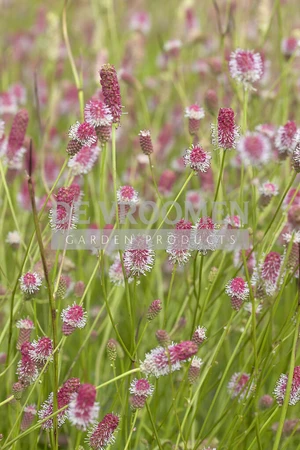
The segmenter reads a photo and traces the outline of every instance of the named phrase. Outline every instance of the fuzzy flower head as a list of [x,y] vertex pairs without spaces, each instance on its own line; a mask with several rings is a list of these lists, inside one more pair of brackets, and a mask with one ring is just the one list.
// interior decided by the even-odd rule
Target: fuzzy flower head
[[191,384],[194,384],[197,380],[200,374],[200,369],[203,363],[202,359],[197,357],[198,356],[194,356],[190,365],[188,375],[188,379]]
[[198,346],[202,344],[207,338],[206,333],[207,329],[206,328],[202,326],[198,326],[194,332],[192,337],[192,341],[198,345]]
[[239,127],[235,123],[235,116],[234,111],[230,108],[220,108],[218,115],[217,121],[217,125],[211,123],[212,142],[215,148],[232,149],[236,148],[236,145],[239,138]]
[[243,84],[245,88],[251,88],[252,84],[260,80],[263,74],[263,65],[261,55],[258,53],[254,53],[254,51],[238,49],[231,53],[229,63],[229,68],[232,78],[239,82]]
[[19,280],[20,282],[20,287],[22,291],[26,294],[31,294],[31,295],[39,291],[40,287],[42,284],[42,280],[40,276],[35,272],[27,272],[21,276]]
[[292,157],[292,165],[294,169],[297,173],[300,173],[300,143],[298,142],[293,152]]
[[169,257],[169,262],[172,264],[177,264],[181,266],[187,263],[191,256],[189,249],[189,242],[192,226],[192,224],[189,220],[182,219],[176,223],[174,232],[171,232],[168,238],[168,246],[166,251]]
[[210,153],[205,151],[200,145],[201,144],[195,144],[197,145],[193,145],[188,149],[186,150],[184,155],[183,157],[185,166],[190,168],[196,172],[194,173],[201,172],[207,172],[210,167],[211,163],[211,157]]
[[90,146],[96,143],[97,139],[94,128],[90,123],[86,122],[80,123],[81,122],[77,122],[69,128],[69,139],[77,141],[83,145],[87,145]]
[[150,321],[156,318],[159,314],[162,309],[162,304],[161,300],[157,299],[150,304],[150,305],[147,312],[147,317],[148,321]]
[[154,388],[145,377],[140,379],[134,379],[131,383],[129,390],[132,395],[135,395],[149,397],[153,394],[154,390]]
[[[300,398],[300,366],[296,366],[294,369],[291,389],[290,392],[289,405],[295,405],[299,402]],[[285,374],[281,374],[281,375],[275,386],[274,395],[279,405],[283,404],[286,393],[287,384],[288,380],[288,376]]]
[[63,323],[63,332],[66,336],[67,335],[71,334],[77,328],[84,328],[86,324],[87,318],[87,314],[84,310],[82,306],[75,303],[71,306],[66,307],[68,308],[62,310],[61,316]]
[[289,38],[284,38],[281,43],[281,50],[283,54],[286,58],[290,58],[294,53],[298,52],[300,47],[300,40],[294,37],[287,37]]
[[55,230],[67,231],[66,230],[75,228],[78,220],[78,209],[82,195],[80,189],[79,185],[73,184],[68,187],[63,187],[59,189],[56,198],[57,203],[53,209],[52,207],[49,214],[50,220],[50,226]]
[[113,118],[113,123],[119,124],[122,112],[120,89],[116,71],[114,66],[108,64],[104,64],[100,70],[100,82],[102,87],[102,91],[105,103],[109,108]]
[[45,364],[48,360],[52,361],[53,359],[53,344],[51,339],[45,336],[46,337],[39,338],[36,342],[36,340],[32,342],[30,351],[29,352],[30,357],[36,362],[41,364]]
[[272,153],[272,149],[271,144],[268,138],[262,134],[258,132],[247,132],[246,135],[240,138],[237,148],[241,158],[245,165],[258,166],[264,165],[270,160]]
[[35,362],[32,358],[30,354],[30,350],[32,349],[32,344],[27,341],[22,344],[20,349],[22,357],[18,363],[16,372],[18,376],[19,381],[25,386],[32,384],[36,380],[38,376],[38,370]]
[[23,431],[24,431],[30,427],[37,413],[36,405],[34,404],[30,405],[25,406],[24,411],[24,412],[20,428],[22,432]]
[[151,271],[154,263],[155,254],[150,245],[147,241],[145,236],[141,235],[136,235],[132,240],[127,246],[124,253],[124,267],[127,269],[131,276],[135,276],[146,275],[146,273]]
[[295,121],[289,121],[284,125],[279,127],[275,139],[275,145],[280,155],[285,156],[292,153],[295,148],[299,134]]
[[101,126],[111,126],[113,119],[113,117],[108,106],[100,100],[92,99],[86,104],[84,112],[86,122],[91,125],[95,128]]
[[[69,404],[73,394],[77,392],[79,388],[80,384],[80,380],[77,378],[71,378],[66,381],[58,391],[57,395],[58,409],[59,409]],[[53,415],[53,393],[51,393],[46,401],[42,404],[38,414],[40,420],[45,420],[42,424],[42,429],[53,429],[53,418],[46,420],[48,416]],[[58,414],[58,425],[59,427],[63,425],[68,415],[68,409],[65,409]]]
[[89,173],[92,169],[96,161],[101,150],[97,145],[90,146],[84,145],[76,154],[75,156],[68,161],[68,167],[71,168],[73,176],[79,175],[83,175]]
[[98,415],[99,411],[99,406],[97,402],[95,402],[96,396],[96,389],[93,385],[89,384],[81,384],[77,392],[72,395],[71,400],[68,411],[68,417],[71,423],[81,430],[86,430],[88,426],[94,422]]
[[197,353],[198,347],[196,343],[191,341],[184,341],[179,344],[170,344],[167,348],[161,347],[157,347],[146,354],[145,359],[140,365],[141,371],[147,375],[153,375],[157,378],[163,376],[180,369],[181,367],[181,363],[187,360]]
[[20,244],[21,243],[21,239],[20,235],[18,231],[11,231],[13,232],[8,232],[6,239],[6,243],[10,244],[13,248],[17,248]]
[[108,446],[113,444],[115,441],[115,434],[117,430],[120,420],[118,416],[112,413],[110,413],[105,415],[101,422],[94,426],[89,434],[88,442],[92,450],[105,450]]
[[151,20],[149,14],[145,11],[136,11],[131,16],[129,25],[131,30],[133,31],[137,31],[145,35],[147,35],[149,32],[151,28]]
[[207,254],[208,250],[213,251],[215,250],[217,242],[216,231],[216,225],[213,221],[211,217],[200,217],[196,224],[192,227],[191,242],[190,249],[199,251],[203,255]]
[[239,277],[236,277],[228,282],[225,289],[226,294],[230,297],[231,301],[231,305],[233,309],[238,310],[241,308],[243,302],[248,299],[249,295],[249,288],[246,282],[243,278]]
[[276,184],[269,182],[264,182],[259,188],[259,192],[262,196],[267,197],[272,197],[277,196],[279,192],[278,187]]
[[228,384],[228,390],[232,398],[239,397],[239,401],[240,401],[249,397],[254,390],[255,388],[253,384],[249,385],[250,375],[245,373],[235,373],[231,378]]
[[126,185],[125,186],[121,186],[117,191],[117,200],[119,204],[121,204],[134,205],[138,203],[138,192],[134,190],[133,186]]

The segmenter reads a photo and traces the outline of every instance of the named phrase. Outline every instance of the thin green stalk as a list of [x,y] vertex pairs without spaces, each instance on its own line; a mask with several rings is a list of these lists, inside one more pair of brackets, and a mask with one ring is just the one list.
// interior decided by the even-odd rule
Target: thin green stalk
[[174,281],[176,273],[177,266],[176,262],[173,267],[170,284],[169,287],[168,293],[165,305],[164,315],[163,326],[165,328],[167,322],[168,314],[168,309],[171,295]]

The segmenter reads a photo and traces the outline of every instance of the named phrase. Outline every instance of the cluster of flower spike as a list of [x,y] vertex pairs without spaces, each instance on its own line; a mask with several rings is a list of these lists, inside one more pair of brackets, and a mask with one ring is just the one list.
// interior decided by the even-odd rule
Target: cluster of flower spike
[[28,113],[26,109],[22,109],[17,112],[14,118],[8,138],[5,137],[4,132],[4,123],[1,119],[0,128],[0,157],[3,157],[9,168],[17,170],[21,169],[23,157],[26,152],[26,148],[24,146],[24,142],[29,119]]
[[55,230],[66,231],[66,230],[75,228],[78,220],[78,207],[80,203],[81,193],[79,185],[75,184],[70,185],[72,186],[59,188],[56,197],[56,203],[55,207],[51,208],[49,215],[50,219],[50,223],[51,227]]

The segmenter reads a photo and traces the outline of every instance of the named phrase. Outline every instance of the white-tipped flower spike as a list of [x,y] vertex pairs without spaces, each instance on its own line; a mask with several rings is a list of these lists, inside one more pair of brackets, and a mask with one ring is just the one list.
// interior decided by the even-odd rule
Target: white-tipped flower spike
[[98,146],[95,145],[91,146],[83,146],[79,151],[74,157],[69,159],[68,163],[68,167],[72,169],[73,176],[79,175],[83,175],[89,173],[92,169],[96,161],[101,150]]
[[287,157],[290,154],[292,154],[298,141],[300,137],[300,130],[298,130],[295,121],[288,121],[285,125],[281,126],[278,130],[275,139],[275,146],[279,152],[279,156],[283,158]]
[[93,385],[89,384],[82,384],[76,393],[72,394],[71,399],[69,406],[68,413],[68,418],[72,424],[76,426],[79,429],[85,431],[90,424],[94,423],[99,413],[99,404],[95,401],[96,397],[96,389]]
[[186,361],[197,353],[198,347],[196,343],[191,341],[184,341],[179,344],[172,344],[166,348],[162,347],[157,347],[153,349],[145,355],[145,360],[141,362],[140,367],[141,371],[147,375],[154,375],[157,379],[161,376],[167,375],[171,372],[178,371],[181,367],[181,363]]
[[216,149],[225,149],[223,150],[235,149],[240,135],[239,132],[239,127],[235,123],[235,114],[232,108],[220,108],[218,113],[217,124],[211,124],[212,143]]
[[263,65],[261,55],[252,51],[248,50],[237,49],[237,50],[231,53],[229,63],[229,68],[232,78],[239,82],[243,84],[246,89],[252,88],[252,84],[260,80],[263,74]]
[[197,134],[198,130],[199,130],[200,126],[201,119],[205,117],[205,113],[203,108],[200,107],[196,104],[194,104],[189,107],[187,107],[185,111],[185,115],[189,120],[189,132],[192,136],[193,135]]
[[36,406],[37,405],[34,404],[26,406],[25,405],[24,412],[20,428],[22,432],[23,431],[24,431],[30,427],[37,413]]
[[63,323],[62,331],[64,335],[69,335],[74,332],[78,328],[84,328],[86,324],[87,320],[87,314],[84,310],[82,306],[75,303],[73,305],[68,307],[62,311],[61,316]]
[[241,308],[242,304],[249,296],[249,288],[246,282],[243,278],[239,277],[236,277],[228,282],[225,289],[226,294],[230,297],[231,301],[231,305],[233,309],[238,310]]
[[260,194],[260,204],[263,206],[267,206],[270,202],[273,197],[277,196],[279,192],[278,187],[276,184],[269,182],[265,182],[260,186],[258,190]]
[[86,145],[90,146],[96,143],[97,139],[97,137],[93,126],[90,124],[86,122],[80,123],[81,122],[77,122],[71,126],[69,130],[69,138],[72,140],[77,141],[83,145]]
[[203,363],[202,359],[197,357],[198,356],[194,356],[190,365],[188,375],[188,379],[191,384],[194,384],[197,380],[200,374],[200,369]]
[[150,384],[148,380],[144,378],[138,379],[135,378],[131,383],[129,390],[132,395],[135,395],[144,396],[148,397],[152,395],[154,391],[154,386]]
[[124,260],[124,266],[131,276],[137,276],[146,275],[146,273],[151,271],[153,267],[155,254],[150,245],[147,241],[145,236],[141,235],[136,235],[132,240],[127,246],[123,256]]
[[196,172],[194,173],[203,172],[207,172],[211,165],[211,157],[210,153],[205,151],[200,145],[201,144],[191,145],[191,147],[185,151],[183,158],[185,166],[190,168]]
[[31,343],[31,349],[29,350],[29,354],[32,359],[36,362],[40,364],[44,364],[48,361],[46,360],[52,361],[53,359],[53,343],[51,339],[45,336],[41,338],[39,338],[36,342],[36,340]]
[[[300,366],[296,366],[294,369],[291,389],[290,392],[289,405],[295,405],[299,402],[300,398]],[[288,377],[286,374],[282,374],[276,384],[274,391],[274,395],[279,405],[283,404],[285,398],[288,379]]]
[[239,373],[241,372],[233,374],[228,384],[228,390],[232,398],[238,397],[240,401],[247,398],[252,394],[255,389],[253,382],[249,386],[250,375],[246,373]]
[[89,432],[87,441],[89,445],[92,450],[104,450],[115,442],[115,434],[117,430],[120,420],[118,415],[111,413],[105,415],[101,422],[94,426]]
[[[124,284],[124,276],[122,264],[119,255],[117,255],[112,265],[110,266],[108,275],[109,275],[110,282],[117,286],[123,286]],[[130,275],[130,272],[124,267],[125,272],[127,279]]]
[[84,112],[86,122],[96,128],[100,126],[111,126],[113,119],[113,117],[108,106],[104,103],[99,100],[92,99],[86,104]]
[[117,196],[118,204],[123,204],[131,206],[137,204],[138,202],[138,192],[134,190],[133,186],[126,185],[125,186],[121,186],[117,191]]
[[40,287],[42,284],[42,280],[40,276],[35,272],[27,272],[21,276],[19,280],[20,282],[20,287],[22,291],[26,294],[33,294],[39,291]]
[[198,346],[202,344],[207,338],[206,333],[207,329],[206,328],[202,326],[198,326],[194,332],[192,337],[192,341],[196,343]]

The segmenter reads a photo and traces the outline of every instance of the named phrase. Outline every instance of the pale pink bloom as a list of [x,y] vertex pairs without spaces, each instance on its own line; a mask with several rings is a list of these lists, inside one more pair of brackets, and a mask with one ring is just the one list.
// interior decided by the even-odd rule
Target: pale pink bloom
[[75,124],[70,127],[69,132],[69,136],[71,140],[74,140],[79,142],[80,144],[85,145],[91,146],[91,145],[96,143],[97,139],[94,128],[92,125],[87,122],[85,122],[81,123],[77,121]]
[[252,87],[252,84],[260,80],[263,74],[263,65],[261,55],[258,53],[254,53],[254,51],[238,49],[230,54],[229,67],[232,78],[243,84],[247,88]]
[[29,351],[29,354],[32,359],[36,362],[40,364],[45,364],[48,360],[51,361],[53,360],[53,343],[51,339],[45,336],[45,337],[40,338],[36,341],[35,339],[31,344],[31,347]]
[[20,428],[22,432],[23,431],[24,431],[30,427],[37,413],[36,405],[34,404],[30,405],[25,406],[21,424]]
[[146,36],[149,32],[151,28],[151,20],[149,14],[145,11],[137,11],[132,14],[129,24],[131,30],[140,32]]
[[137,235],[132,240],[126,247],[123,257],[124,259],[124,266],[129,272],[131,276],[135,276],[146,275],[146,273],[151,271],[154,263],[155,254],[150,245],[146,240],[145,236]]
[[91,146],[86,145],[81,148],[73,157],[69,159],[68,163],[68,167],[72,169],[73,176],[86,174],[90,172],[95,164],[98,158],[99,153],[101,151],[99,147],[95,145]]
[[[294,369],[292,383],[289,400],[289,405],[295,405],[299,402],[300,398],[300,366],[296,366]],[[284,401],[286,395],[286,391],[288,379],[288,375],[282,373],[275,386],[274,391],[274,395],[279,405],[282,405]]]
[[62,330],[64,335],[69,335],[74,332],[76,328],[84,328],[86,324],[87,320],[87,314],[81,305],[74,304],[62,310],[61,317],[63,324]]
[[19,351],[24,343],[24,342],[28,342],[30,339],[31,331],[35,328],[33,322],[28,318],[24,318],[26,319],[21,319],[16,323],[16,327],[20,330],[17,343],[17,348]]
[[131,383],[129,390],[132,395],[136,395],[149,397],[153,394],[154,390],[154,386],[150,384],[148,380],[144,378],[138,379],[135,378]]
[[147,312],[147,317],[148,321],[150,321],[156,318],[159,314],[162,309],[162,304],[161,300],[157,299],[150,304],[150,305]]
[[298,39],[294,37],[290,37],[288,38],[284,38],[281,43],[281,48],[282,52],[286,57],[290,57],[299,50],[300,44],[299,39]]
[[99,404],[95,402],[96,396],[96,389],[93,385],[89,384],[82,384],[76,393],[72,394],[71,399],[68,410],[68,418],[73,425],[82,430],[86,430],[88,426],[94,422],[98,415],[99,411]]
[[182,42],[178,39],[172,39],[174,40],[169,40],[165,42],[163,47],[164,51],[168,56],[173,57],[177,57],[179,54],[182,47]]
[[259,193],[264,196],[269,197],[277,196],[279,192],[278,187],[276,184],[269,182],[264,182],[259,188]]
[[252,394],[255,389],[255,387],[253,383],[249,384],[250,376],[249,374],[239,372],[234,374],[233,375],[230,380],[228,384],[228,390],[231,395],[232,398],[238,397],[240,401],[246,399]]
[[27,272],[21,276],[19,280],[20,282],[20,287],[22,291],[26,294],[33,294],[40,290],[40,286],[42,285],[42,280],[40,276],[35,272]]
[[[122,264],[119,255],[117,255],[112,265],[110,266],[108,275],[111,282],[112,283],[117,286],[124,286],[124,276]],[[130,272],[124,267],[125,272],[127,279],[130,275]]]
[[260,166],[265,164],[271,159],[272,153],[272,149],[271,144],[268,138],[262,134],[257,132],[248,132],[245,136],[241,137],[238,143],[237,148],[242,160],[245,165]]
[[275,139],[275,145],[279,153],[280,154],[285,155],[292,154],[295,148],[297,141],[299,138],[299,132],[296,125],[294,121],[288,121],[285,125],[281,126],[278,130]]
[[86,104],[84,112],[85,116],[85,121],[91,125],[95,128],[102,126],[111,126],[113,119],[113,117],[108,106],[101,101],[96,99],[92,99]]
[[130,206],[135,205],[138,203],[138,192],[134,190],[133,186],[126,185],[125,186],[121,186],[117,191],[117,200],[119,204],[125,204]]

